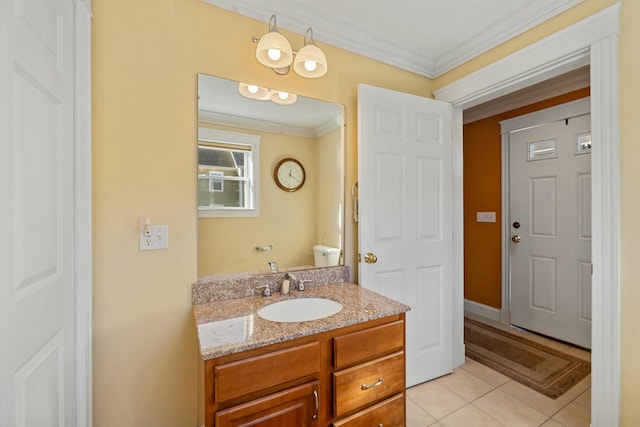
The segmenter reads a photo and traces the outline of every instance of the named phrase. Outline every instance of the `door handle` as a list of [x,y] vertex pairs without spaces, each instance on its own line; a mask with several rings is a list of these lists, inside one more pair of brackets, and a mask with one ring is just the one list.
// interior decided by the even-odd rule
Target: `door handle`
[[521,236],[517,235],[514,235],[511,239],[513,242],[518,243],[521,241]]
[[315,389],[313,392],[313,394],[315,402],[315,411],[312,417],[313,420],[317,419],[318,415],[319,407],[318,393]]
[[361,385],[361,390],[366,390],[377,387],[381,385],[383,381],[383,377],[379,377],[379,379],[374,383],[370,385],[364,384]]
[[365,263],[371,264],[375,264],[377,261],[377,256],[369,252],[369,253],[366,254],[364,258]]

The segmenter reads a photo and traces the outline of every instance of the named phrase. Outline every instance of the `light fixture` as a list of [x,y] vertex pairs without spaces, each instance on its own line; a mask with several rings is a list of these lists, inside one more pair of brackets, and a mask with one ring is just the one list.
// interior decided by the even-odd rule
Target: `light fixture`
[[270,100],[281,105],[289,105],[295,103],[297,100],[297,95],[283,91],[274,90],[255,85],[244,83],[239,83],[239,88],[238,86],[239,93],[248,98],[256,100]]
[[293,60],[293,54],[291,46],[289,42],[283,35],[278,32],[276,21],[276,16],[272,14],[269,24],[269,32],[259,39],[256,51],[256,57],[259,62],[266,66],[276,69],[285,69],[290,66]]
[[258,39],[253,36],[252,41],[258,44],[256,51],[256,58],[260,63],[273,69],[277,74],[284,75],[288,73],[292,65],[295,72],[302,77],[311,78],[316,78],[321,77],[326,74],[328,67],[326,56],[321,49],[317,46],[313,37],[313,32],[312,28],[308,28],[304,37],[303,47],[298,51],[293,51],[289,42],[283,35],[279,33],[276,23],[276,16],[272,15],[269,22],[269,32]]
[[[313,38],[313,31],[310,27],[305,34],[304,45],[297,53],[293,65],[294,71],[301,76],[309,78],[315,78],[322,77],[327,71],[327,60],[322,50],[318,48]],[[307,35],[309,35],[309,39],[307,39]]]

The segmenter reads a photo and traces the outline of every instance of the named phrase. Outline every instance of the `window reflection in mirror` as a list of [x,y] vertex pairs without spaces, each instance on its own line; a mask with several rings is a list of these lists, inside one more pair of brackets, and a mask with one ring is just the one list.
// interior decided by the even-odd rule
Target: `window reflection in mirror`
[[[343,106],[298,95],[294,104],[283,105],[264,99],[250,99],[241,95],[239,82],[200,74],[198,78],[198,273],[199,277],[228,273],[269,271],[268,261],[276,261],[281,269],[315,267],[314,246],[321,245],[343,251],[344,233],[344,123]],[[285,192],[278,187],[274,179],[274,168],[283,158],[294,158],[302,164],[307,174],[304,186],[296,192]],[[260,141],[253,149],[251,159],[253,166],[253,185],[242,179],[249,180],[248,159],[238,144],[247,144],[247,137]],[[229,217],[227,213],[247,210],[247,195],[252,192],[254,196],[255,215],[250,217]],[[213,148],[231,150],[225,159],[204,152]],[[237,138],[214,136],[215,132],[227,133]],[[220,142],[232,143],[224,148]],[[228,195],[222,195],[234,186]],[[344,257],[339,256],[340,265]]]
[[210,129],[199,129],[198,152],[198,217],[232,217],[255,216],[259,215],[259,166],[260,162],[259,147],[260,137],[253,135],[243,134]]

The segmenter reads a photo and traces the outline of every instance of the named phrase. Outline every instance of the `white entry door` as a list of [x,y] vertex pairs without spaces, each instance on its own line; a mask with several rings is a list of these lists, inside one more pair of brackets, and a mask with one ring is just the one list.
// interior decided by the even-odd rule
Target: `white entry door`
[[409,305],[412,310],[407,313],[406,336],[407,387],[451,372],[453,367],[452,272],[452,108],[448,103],[359,84],[358,98],[359,238],[359,279],[361,285]]
[[0,426],[49,426],[72,427],[76,425],[76,356],[74,280],[74,99],[74,0],[27,1],[0,0],[0,236]]
[[531,122],[515,119],[523,128],[509,133],[510,166],[511,282],[511,324],[584,347],[591,348],[591,219],[590,126],[589,99],[550,110],[555,116],[530,116]]

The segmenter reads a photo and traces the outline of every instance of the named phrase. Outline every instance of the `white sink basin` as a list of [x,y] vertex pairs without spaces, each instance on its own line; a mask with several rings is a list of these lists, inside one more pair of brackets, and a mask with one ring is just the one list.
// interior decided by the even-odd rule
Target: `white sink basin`
[[277,302],[266,306],[258,310],[258,315],[264,319],[277,322],[297,322],[315,320],[327,317],[337,313],[343,308],[342,304],[332,300],[321,298],[298,298]]

